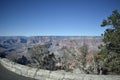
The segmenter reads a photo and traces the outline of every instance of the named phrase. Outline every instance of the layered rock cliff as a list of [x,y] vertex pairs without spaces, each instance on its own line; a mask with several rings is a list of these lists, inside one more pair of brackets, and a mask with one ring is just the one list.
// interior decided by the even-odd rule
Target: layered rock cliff
[[84,43],[88,45],[89,49],[89,51],[94,50],[98,50],[98,46],[102,43],[101,37],[99,36],[34,36],[30,37],[18,36],[1,36],[0,39],[0,55],[4,57],[7,55],[8,56],[12,57],[16,57],[16,58],[20,56],[20,55],[24,55],[27,56],[27,54],[26,54],[28,49],[32,47],[34,45],[40,44],[49,43],[50,47],[49,49],[50,51],[56,53],[54,54],[59,54],[59,51],[61,47],[65,46],[69,48],[71,47],[78,48],[76,47],[81,47]]

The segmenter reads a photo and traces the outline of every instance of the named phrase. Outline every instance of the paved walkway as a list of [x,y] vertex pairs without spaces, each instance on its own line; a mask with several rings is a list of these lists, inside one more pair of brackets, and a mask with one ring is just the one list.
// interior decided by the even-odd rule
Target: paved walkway
[[0,64],[0,80],[36,80],[34,79],[33,79],[21,76],[14,73],[6,69]]

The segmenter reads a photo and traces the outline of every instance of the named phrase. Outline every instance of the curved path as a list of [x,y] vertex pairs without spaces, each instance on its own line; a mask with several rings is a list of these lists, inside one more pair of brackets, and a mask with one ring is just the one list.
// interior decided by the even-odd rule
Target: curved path
[[0,64],[0,80],[35,80],[35,79],[24,77],[16,74],[6,69]]

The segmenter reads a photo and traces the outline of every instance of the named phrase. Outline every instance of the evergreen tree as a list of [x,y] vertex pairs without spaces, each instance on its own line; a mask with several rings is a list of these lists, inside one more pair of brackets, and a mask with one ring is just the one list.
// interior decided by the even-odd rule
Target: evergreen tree
[[102,60],[103,64],[102,66],[101,66],[103,70],[103,73],[110,72],[108,73],[116,74],[120,74],[120,13],[116,10],[114,10],[110,16],[105,20],[104,19],[101,26],[104,27],[108,27],[105,31],[103,35],[103,39],[104,45],[101,45],[100,48],[101,50],[99,54],[99,59],[97,59],[101,62]]
[[46,44],[44,45],[36,45],[27,52],[31,55],[32,60],[36,62],[34,63],[37,63],[37,66],[42,69],[44,69],[45,68],[43,60],[43,58],[49,54],[48,47],[48,45]]
[[81,61],[83,66],[85,67],[86,61],[86,57],[88,53],[88,45],[84,43],[82,47],[80,48],[81,54],[81,60],[83,61]]

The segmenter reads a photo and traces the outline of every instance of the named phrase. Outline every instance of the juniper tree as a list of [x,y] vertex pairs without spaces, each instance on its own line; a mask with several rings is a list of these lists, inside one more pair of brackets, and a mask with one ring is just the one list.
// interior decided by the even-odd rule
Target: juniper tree
[[29,50],[28,52],[31,56],[32,60],[36,63],[38,64],[36,65],[40,68],[45,68],[44,65],[43,58],[47,55],[49,54],[48,47],[48,45],[46,44],[44,45],[36,45]]
[[85,67],[86,61],[86,57],[88,53],[88,45],[84,43],[82,47],[80,48],[81,54],[81,60],[83,61],[81,61],[83,66]]

